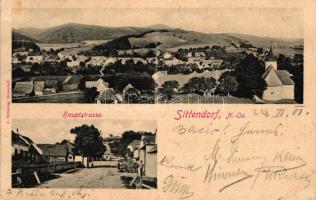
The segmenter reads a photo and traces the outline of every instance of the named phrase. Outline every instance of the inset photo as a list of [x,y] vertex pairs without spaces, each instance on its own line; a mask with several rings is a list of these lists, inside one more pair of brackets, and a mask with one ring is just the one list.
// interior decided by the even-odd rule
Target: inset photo
[[14,119],[12,127],[12,188],[105,188],[138,189],[157,189],[157,120],[73,120],[51,119]]
[[97,8],[68,9],[64,8],[17,8],[12,11],[18,13],[12,22],[12,103],[59,103],[104,104],[268,104],[303,104],[304,96],[304,16],[303,9],[286,7],[272,8],[255,7],[225,8],[188,8],[184,9],[172,8]]

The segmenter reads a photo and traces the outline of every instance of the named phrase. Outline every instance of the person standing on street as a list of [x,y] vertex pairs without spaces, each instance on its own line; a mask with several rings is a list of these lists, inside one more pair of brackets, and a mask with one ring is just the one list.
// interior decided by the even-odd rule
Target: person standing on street
[[138,176],[140,177],[140,181],[139,188],[142,188],[142,179],[144,167],[144,165],[141,159],[138,166]]

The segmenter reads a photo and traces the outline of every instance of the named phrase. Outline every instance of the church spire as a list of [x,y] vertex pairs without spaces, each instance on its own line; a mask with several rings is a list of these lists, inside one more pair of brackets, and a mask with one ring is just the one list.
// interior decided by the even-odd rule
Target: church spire
[[275,59],[274,58],[272,47],[272,39],[270,43],[270,48],[267,56],[267,60],[271,61]]
[[272,45],[272,41],[271,39],[270,47],[269,51],[266,57],[265,64],[265,69],[267,69],[271,67],[275,69],[276,71],[277,69],[277,61],[274,55],[273,54]]

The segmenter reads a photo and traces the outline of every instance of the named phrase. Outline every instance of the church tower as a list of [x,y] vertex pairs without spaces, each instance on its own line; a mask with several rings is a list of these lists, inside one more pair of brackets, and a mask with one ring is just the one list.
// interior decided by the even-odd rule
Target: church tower
[[270,46],[270,47],[267,57],[266,55],[265,65],[265,69],[266,69],[271,66],[276,70],[277,70],[277,63],[276,59],[273,54],[272,45],[272,40]]

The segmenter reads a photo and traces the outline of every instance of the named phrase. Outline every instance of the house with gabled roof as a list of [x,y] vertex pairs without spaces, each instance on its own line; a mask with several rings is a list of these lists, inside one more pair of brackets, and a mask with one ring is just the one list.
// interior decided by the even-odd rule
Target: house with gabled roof
[[72,144],[67,142],[67,143],[48,144],[38,144],[38,146],[43,152],[43,156],[46,161],[50,163],[70,162],[74,161],[73,145]]
[[69,162],[73,162],[75,159],[75,154],[74,149],[75,147],[73,143],[72,143],[68,140],[64,140],[59,144],[64,145],[67,147],[67,155],[68,153],[67,160]]
[[135,159],[139,158],[139,148],[141,140],[133,140],[127,147],[132,153],[134,159]]
[[266,82],[267,83],[267,87],[265,91],[264,90],[262,99],[265,100],[275,101],[282,100],[294,100],[294,90],[295,84],[293,80],[291,78],[292,75],[286,70],[278,70],[277,67],[277,62],[274,56],[273,55],[272,47],[271,46],[265,62],[265,71],[262,77]]
[[122,137],[120,136],[116,136],[110,135],[109,137],[103,138],[103,142],[102,142],[105,146],[105,144],[109,145],[111,153],[117,154],[119,150],[118,149],[118,145],[117,145],[120,141]]
[[30,138],[19,133],[18,129],[16,132],[12,131],[11,139],[12,141],[12,161],[13,165],[17,164],[28,163],[28,164],[41,162],[43,160],[42,157],[43,153],[42,151]]
[[106,82],[101,78],[97,79],[99,80],[86,81],[85,84],[86,89],[89,89],[96,88],[96,90],[99,94],[96,98],[95,100],[97,104],[114,103],[119,103],[120,101],[120,100],[115,92],[113,88],[110,88],[108,82]]
[[88,88],[96,88],[98,92],[104,92],[108,87],[108,83],[106,82],[101,78],[97,79],[99,80],[86,81],[85,83],[85,87]]
[[135,88],[131,83],[130,83],[126,85],[123,90],[122,93],[124,100],[128,102],[130,98],[131,99],[133,98],[133,96],[138,97],[140,95],[140,91]]

